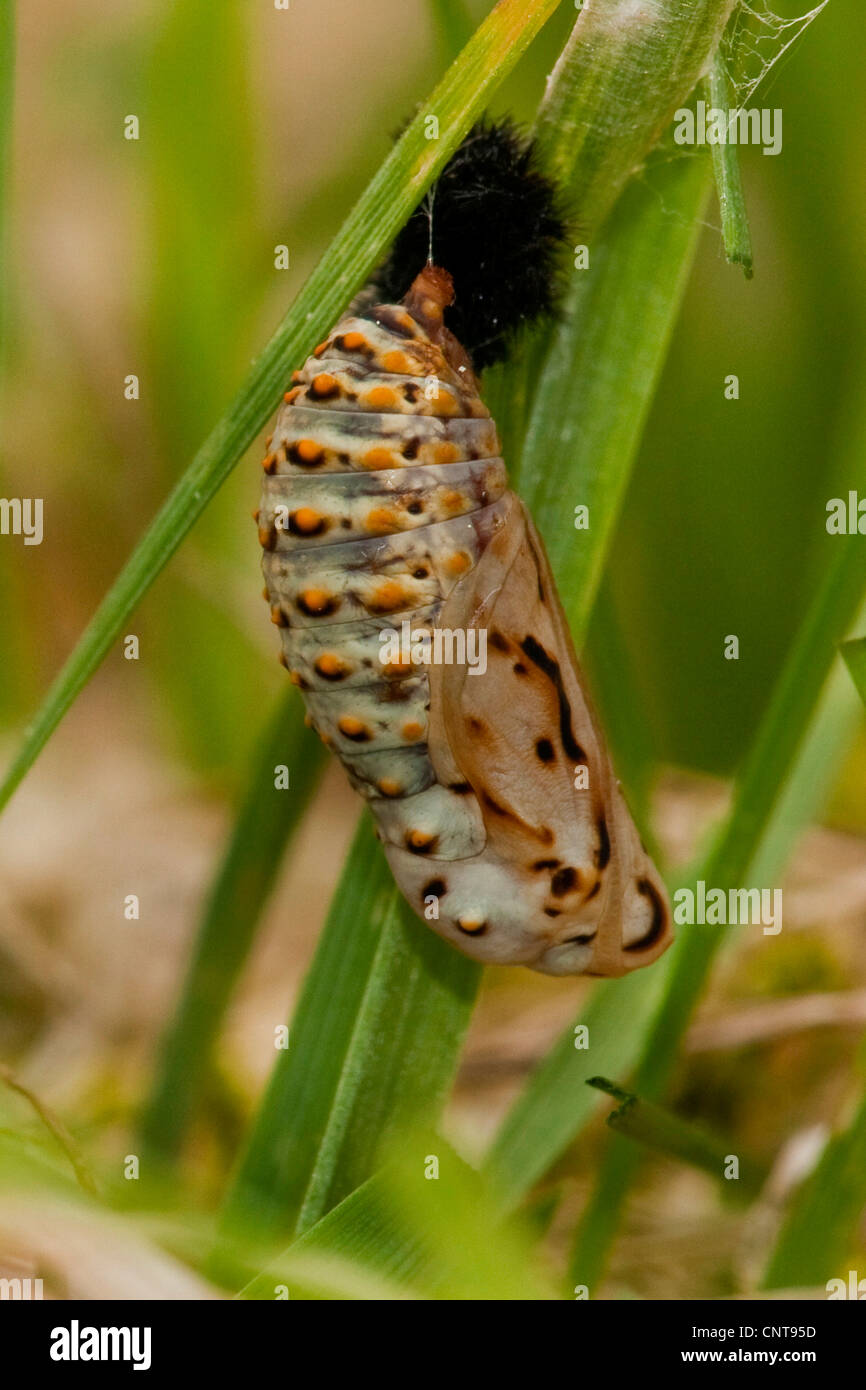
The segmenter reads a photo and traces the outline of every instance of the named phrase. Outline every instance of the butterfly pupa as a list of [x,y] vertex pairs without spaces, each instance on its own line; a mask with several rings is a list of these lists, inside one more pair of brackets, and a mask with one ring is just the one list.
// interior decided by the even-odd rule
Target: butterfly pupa
[[[528,965],[549,974],[620,975],[655,960],[672,940],[667,893],[629,815],[587,695],[541,539],[519,497],[509,489],[494,422],[480,397],[470,358],[444,324],[454,291],[448,271],[427,264],[402,301],[344,316],[293,379],[270,441],[259,519],[267,597],[282,639],[282,660],[305,697],[312,726],[339,756],[354,787],[368,800],[396,883],[419,917],[457,948],[481,962]],[[486,666],[425,659],[436,634],[464,634],[464,651],[486,649]],[[406,622],[413,641],[394,645]]]

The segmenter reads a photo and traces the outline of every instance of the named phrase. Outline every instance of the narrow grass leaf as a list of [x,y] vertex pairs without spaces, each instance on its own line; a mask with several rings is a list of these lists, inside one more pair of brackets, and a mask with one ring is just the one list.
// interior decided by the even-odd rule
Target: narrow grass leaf
[[[741,265],[747,280],[753,276],[753,260],[751,239],[741,176],[737,143],[729,141],[711,147],[722,225],[723,238],[726,256],[729,263]],[[726,71],[721,56],[717,53],[701,86],[702,95],[708,108],[730,112],[730,91]]]
[[669,1158],[692,1166],[725,1183],[728,1192],[739,1200],[748,1201],[758,1195],[769,1173],[748,1157],[736,1154],[737,1170],[735,1176],[730,1176],[731,1143],[678,1116],[672,1112],[647,1100],[603,1077],[589,1078],[588,1085],[608,1094],[617,1102],[617,1107],[608,1114],[606,1123],[618,1134],[651,1149]]
[[866,706],[866,636],[844,643],[841,649],[846,664],[862,701]]
[[815,1170],[803,1186],[796,1191],[762,1279],[763,1289],[815,1284],[825,1286],[829,1278],[842,1276],[847,1286],[848,1262],[859,1247],[856,1234],[858,1223],[866,1207],[866,1098],[864,1094],[849,1125],[830,1140]]
[[453,1078],[458,1052],[473,1006],[480,970],[420,924],[400,897],[366,814],[346,862],[293,1022],[289,1050],[281,1054],[255,1122],[249,1145],[226,1203],[225,1224],[228,1231],[250,1222],[269,1240],[309,1226],[370,1175],[381,1140],[396,1126],[434,1117]]
[[[141,1121],[140,1134],[143,1147],[162,1160],[174,1158],[193,1117],[196,1099],[206,1090],[214,1048],[229,1003],[252,946],[258,924],[288,843],[304,815],[326,757],[324,749],[305,726],[303,704],[293,687],[283,694],[262,738],[239,811],[208,898],[183,991],[162,1045],[156,1080]],[[288,768],[289,788],[277,787],[275,773],[278,765]]]

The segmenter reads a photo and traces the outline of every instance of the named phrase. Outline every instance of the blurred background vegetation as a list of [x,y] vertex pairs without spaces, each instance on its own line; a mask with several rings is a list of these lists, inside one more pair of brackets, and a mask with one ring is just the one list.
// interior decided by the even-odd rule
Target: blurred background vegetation
[[[43,545],[0,544],[1,714],[7,751],[127,554],[411,114],[451,57],[427,0],[291,0],[291,14],[234,0],[141,0],[119,7],[106,0],[20,6],[6,226],[2,494],[46,498]],[[615,748],[639,737],[668,769],[659,792],[660,839],[682,860],[708,814],[721,804],[834,543],[824,529],[826,500],[845,491],[866,352],[860,13],[835,0],[771,74],[758,103],[784,110],[784,151],[775,159],[749,148],[741,154],[756,262],[751,282],[725,262],[713,201],[615,541],[586,656],[603,708],[611,671],[606,623],[614,616],[640,698],[633,727],[612,729]],[[146,1092],[158,1035],[172,1008],[202,902],[263,724],[285,685],[258,580],[259,550],[251,519],[259,491],[258,444],[233,475],[134,617],[142,658],[128,663],[116,648],[6,813],[0,850],[0,1052],[108,1165],[126,1150],[129,1121]],[[715,974],[676,1077],[678,1108],[744,1140],[765,1163],[786,1139],[813,1134],[836,1118],[866,1015],[866,741],[860,719],[822,820],[803,841],[787,892],[784,941],[743,943]],[[290,856],[223,1034],[215,1076],[188,1154],[189,1210],[213,1203],[273,1058],[273,1029],[296,993],[356,815],[353,797],[331,767]],[[729,1291],[732,1227],[708,1180],[661,1157],[646,1165],[613,1266],[614,1285],[652,1297],[708,1296]],[[521,1082],[573,1014],[582,984],[488,971],[448,1123],[466,1154],[479,1154]],[[492,102],[528,121],[575,15],[566,4]],[[590,1128],[549,1178],[565,1196],[549,1238],[556,1247],[583,1200],[602,1131]],[[133,891],[142,899],[142,924],[123,922],[122,898]],[[724,637],[739,635],[740,660],[723,660]],[[139,115],[141,139],[124,140],[124,118]],[[140,400],[124,399],[124,377],[139,376]],[[724,378],[739,376],[740,400],[725,400]],[[289,246],[290,269],[275,269],[275,246]]]

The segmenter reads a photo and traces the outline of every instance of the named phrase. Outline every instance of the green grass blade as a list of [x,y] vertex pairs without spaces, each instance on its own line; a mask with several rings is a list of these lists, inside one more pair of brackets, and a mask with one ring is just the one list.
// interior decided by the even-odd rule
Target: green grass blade
[[617,1107],[607,1117],[607,1123],[617,1134],[673,1159],[700,1169],[719,1181],[730,1183],[729,1191],[741,1200],[747,1201],[757,1196],[768,1175],[762,1167],[746,1157],[737,1155],[738,1173],[736,1178],[726,1178],[726,1171],[732,1156],[730,1143],[692,1123],[602,1077],[593,1077],[588,1080],[589,1085],[608,1094],[617,1101]]
[[327,1122],[298,1218],[297,1230],[304,1231],[372,1174],[383,1141],[393,1130],[417,1119],[434,1119],[449,1090],[480,982],[481,967],[462,957],[420,923],[401,897],[396,896],[383,928]]
[[[694,251],[700,214],[709,188],[709,161],[695,159],[657,165],[650,181],[633,184],[623,195],[586,272],[578,272],[534,399],[518,484],[539,523],[577,645],[582,644],[643,426],[667,350]],[[574,529],[574,507],[589,507],[589,530]]]
[[830,1140],[815,1170],[794,1196],[761,1282],[764,1289],[825,1284],[832,1276],[843,1276],[847,1286],[848,1263],[857,1248],[856,1232],[858,1223],[866,1206],[866,1101],[865,1097],[860,1102],[849,1126]]
[[584,9],[558,62],[536,129],[549,172],[568,193],[582,229],[592,237],[632,175],[659,140],[675,111],[695,86],[717,48],[736,0],[670,0],[654,6],[635,5],[634,0],[610,0]]
[[[355,206],[237,394],[146,532],[50,689],[28,729],[0,788],[0,807],[5,805],[56,727],[122,631],[126,621],[260,429],[275,411],[292,369],[331,325],[372,269],[495,90],[559,4],[561,0],[500,0],[408,127]],[[439,139],[426,139],[426,116],[433,114],[439,121]]]
[[[170,1159],[177,1153],[209,1074],[213,1050],[231,995],[248,957],[260,916],[271,890],[287,844],[302,818],[325,760],[325,751],[305,727],[303,704],[292,687],[281,698],[259,746],[249,783],[206,906],[181,998],[162,1046],[157,1077],[140,1125],[142,1147],[161,1159]],[[275,787],[275,767],[285,765],[289,771],[289,789]]]
[[[242,1290],[241,1298],[271,1298],[282,1271],[291,1279],[296,1268],[302,1277],[305,1263],[315,1257],[334,1261],[356,1270],[359,1282],[368,1278],[374,1288],[381,1280],[413,1297],[471,1300],[552,1299],[555,1295],[552,1285],[531,1254],[532,1233],[525,1222],[504,1222],[482,1176],[465,1163],[439,1135],[409,1130],[397,1136],[387,1150],[384,1168],[316,1223]],[[302,1288],[292,1287],[292,1297],[306,1297]]]
[[[663,989],[663,962],[654,969],[597,986],[575,1024],[567,1029],[548,1053],[504,1119],[485,1163],[495,1180],[504,1209],[511,1210],[521,1202],[535,1182],[543,1176],[597,1109],[597,1099],[585,1083],[601,1069],[610,1076],[624,1076],[631,1070],[641,1036],[645,1034]],[[585,1027],[586,1035],[574,1031]]]
[[[752,246],[739,162],[738,147],[735,143],[714,144],[711,149],[722,224],[722,230],[726,256],[729,263],[741,265],[746,278],[752,278],[753,272]],[[723,61],[717,52],[710,69],[702,84],[702,95],[708,107],[728,112],[730,108],[730,90]]]
[[472,1009],[480,971],[418,922],[399,896],[366,814],[346,862],[293,1022],[290,1046],[276,1065],[224,1212],[227,1231],[253,1225],[270,1239],[307,1226],[369,1176],[381,1138],[396,1125],[434,1115],[453,1077],[459,1046]]
[[862,701],[866,706],[866,636],[844,643],[841,649],[844,659]]

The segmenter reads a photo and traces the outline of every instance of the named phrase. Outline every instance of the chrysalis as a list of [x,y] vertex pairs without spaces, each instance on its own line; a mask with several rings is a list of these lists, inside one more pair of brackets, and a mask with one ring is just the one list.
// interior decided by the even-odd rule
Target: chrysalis
[[[633,826],[588,700],[541,540],[521,500],[509,489],[495,426],[481,399],[469,356],[444,323],[455,293],[449,271],[427,264],[402,300],[344,317],[294,377],[271,438],[258,522],[270,615],[281,630],[283,663],[304,695],[312,725],[339,756],[353,785],[369,801],[395,880],[418,915],[464,953],[486,963],[522,963],[549,974],[619,975],[656,959],[672,940],[666,891]],[[501,337],[505,316],[496,312],[489,337]]]

